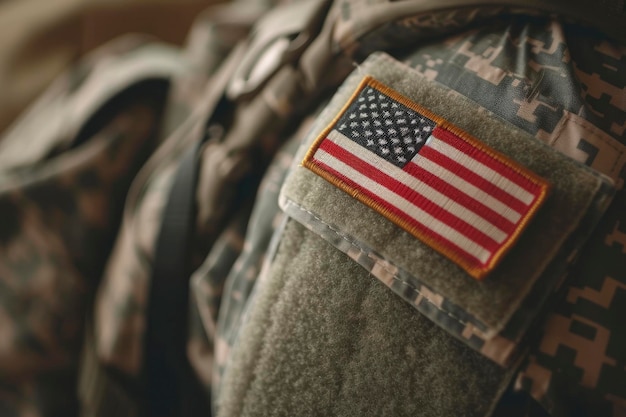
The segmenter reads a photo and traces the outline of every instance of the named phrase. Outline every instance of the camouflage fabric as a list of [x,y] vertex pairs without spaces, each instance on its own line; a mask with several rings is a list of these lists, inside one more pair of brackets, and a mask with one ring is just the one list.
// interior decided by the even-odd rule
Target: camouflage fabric
[[[141,382],[143,339],[145,324],[146,297],[153,262],[154,246],[162,212],[180,156],[189,145],[203,137],[203,128],[232,71],[223,61],[239,40],[247,35],[252,25],[269,5],[255,2],[244,2],[212,8],[200,15],[192,28],[184,51],[185,71],[174,80],[164,124],[164,134],[168,137],[136,179],[126,206],[126,219],[118,240],[118,251],[113,254],[96,301],[95,325],[86,342],[81,389],[83,415],[107,415],[137,412],[139,396],[135,394]],[[199,211],[198,226],[194,238],[195,266],[200,266],[191,281],[192,289],[189,355],[209,393],[211,373],[205,366],[212,363],[212,333],[210,324],[204,329],[198,324],[215,320],[222,285],[220,271],[229,270],[229,261],[239,252],[235,238],[247,224],[249,208],[243,207],[237,215],[228,214],[225,193],[232,196],[235,190],[222,175],[232,176],[230,182],[244,176],[248,168],[236,155],[228,168],[224,156],[228,151],[211,142],[203,151],[203,165],[210,168],[201,172],[198,190]],[[244,195],[254,193],[254,179],[243,184]],[[262,141],[269,151],[274,147],[271,135],[266,135]],[[210,127],[207,134],[215,134],[215,142],[221,140],[219,127]],[[219,182],[213,183],[215,162],[219,162]],[[201,262],[212,245],[214,250],[200,267]],[[235,63],[242,57],[235,54],[228,59]],[[194,311],[194,300],[198,300],[199,312]],[[124,405],[111,408],[111,402]],[[222,231],[222,222],[230,224]],[[136,388],[131,390],[123,388],[129,386]]]
[[[374,50],[394,47],[393,52],[426,78],[445,85],[477,102],[480,106],[509,121],[573,159],[583,162],[613,179],[619,188],[623,187],[625,161],[624,156],[624,85],[623,69],[624,47],[608,41],[592,31],[582,31],[579,27],[540,17],[517,16],[522,10],[506,15],[503,10],[452,12],[441,15],[419,15],[382,26],[356,41],[352,35],[363,24],[350,21],[353,2],[342,6],[341,24],[352,25],[343,32],[337,24],[331,37],[336,48],[345,50],[353,57],[364,57]],[[575,408],[591,415],[621,415],[624,411],[623,395],[620,391],[625,377],[620,341],[623,337],[615,320],[625,276],[617,266],[623,264],[623,217],[623,197],[620,191],[597,233],[582,253],[581,265],[589,264],[565,282],[578,282],[570,289],[566,304],[556,307],[561,315],[547,320],[548,326],[559,326],[560,332],[551,329],[519,378],[515,389],[528,391],[549,410],[561,415],[570,415]],[[458,35],[426,42],[433,21],[445,27],[441,22],[448,22],[450,31],[459,31]],[[607,260],[607,273],[592,267],[596,250]],[[480,23],[480,28],[463,33],[456,21]],[[584,393],[572,407],[560,408],[570,397]],[[584,360],[593,356],[591,352],[599,353],[599,358],[585,365]],[[598,315],[601,306],[607,310],[606,315]],[[578,356],[576,343],[584,343]],[[511,393],[503,398],[508,401],[515,396]],[[491,20],[490,12],[501,15]],[[478,17],[475,22],[467,16]],[[538,413],[538,406],[530,409]]]
[[616,202],[606,215],[568,278],[562,292],[562,299],[547,315],[541,337],[532,345],[529,357],[515,382],[515,389],[528,392],[553,415],[564,416],[575,414],[621,416],[626,410],[624,336],[620,320],[624,313],[624,297],[626,293],[623,265],[626,260],[623,240],[624,208],[623,202]]
[[[114,384],[130,386],[137,392],[144,382],[142,378],[145,345],[143,341],[146,329],[147,296],[154,263],[155,245],[165,204],[183,154],[199,141],[206,140],[201,150],[196,199],[199,203],[192,244],[192,269],[199,268],[191,280],[191,297],[199,306],[199,311],[192,310],[192,325],[190,329],[189,355],[192,363],[198,365],[198,372],[209,393],[211,376],[206,367],[212,363],[212,325],[219,307],[222,277],[220,271],[228,270],[229,261],[238,255],[238,248],[230,241],[246,225],[249,215],[245,202],[254,194],[264,170],[278,147],[281,131],[290,129],[285,111],[301,105],[295,102],[298,87],[288,71],[279,72],[264,86],[264,93],[251,98],[243,97],[233,113],[232,106],[218,105],[234,66],[243,58],[235,52],[216,72],[217,64],[238,40],[237,34],[244,35],[262,7],[242,11],[240,6],[215,9],[201,17],[193,31],[187,51],[189,63],[184,75],[175,81],[166,118],[166,132],[171,132],[134,181],[125,209],[125,219],[114,251],[109,261],[96,300],[92,345],[97,352],[86,362],[99,363],[104,375]],[[95,390],[116,390],[89,383],[95,374],[85,374],[84,385],[94,387],[95,392],[84,392],[85,413],[98,413],[99,407],[106,407],[107,399]],[[231,131],[219,125],[229,126],[231,117],[234,121]],[[201,323],[208,323],[206,328],[197,327]],[[99,398],[94,405],[89,398]],[[137,403],[140,396],[131,395]]]
[[1,392],[0,409],[3,416],[76,414],[76,377],[84,319],[115,237],[125,197],[131,180],[154,147],[169,78],[179,70],[178,53],[171,48],[150,43],[141,38],[129,37],[103,47],[61,78],[5,135],[0,142],[1,167],[0,172],[0,273],[1,279],[0,304],[2,351],[0,358]]
[[[523,128],[570,157],[583,162],[614,179],[621,190],[592,239],[581,253],[579,261],[572,271],[563,290],[565,298],[547,317],[543,336],[533,348],[528,365],[524,365],[515,388],[527,391],[555,415],[572,415],[575,411],[592,415],[621,415],[626,409],[626,394],[622,389],[626,380],[623,335],[615,319],[620,316],[620,297],[626,283],[626,275],[618,266],[626,261],[620,239],[620,225],[624,224],[624,181],[626,173],[624,122],[626,115],[624,106],[626,81],[624,77],[626,48],[573,28],[536,18],[537,27],[512,18],[506,29],[507,37],[495,36],[492,28],[479,29],[447,41],[448,50],[434,45],[425,47],[406,58],[407,62],[426,77],[451,87],[504,118]],[[528,49],[518,48],[526,43],[534,46]],[[533,63],[525,68],[520,64]]]
[[[494,361],[506,366],[514,358],[515,350],[543,299],[559,273],[545,274],[539,279],[532,294],[514,278],[519,272],[523,274],[522,284],[530,283],[537,276],[524,265],[530,263],[539,267],[546,262],[541,258],[559,248],[561,255],[553,255],[551,270],[562,268],[577,243],[561,244],[556,235],[550,237],[555,240],[556,248],[544,247],[539,255],[523,251],[522,260],[509,269],[506,265],[517,257],[513,251],[489,280],[476,285],[463,279],[459,280],[463,289],[460,296],[450,289],[456,279],[454,270],[446,270],[443,280],[432,279],[437,275],[433,267],[423,270],[417,265],[425,263],[418,254],[426,250],[411,238],[401,238],[381,226],[375,226],[377,217],[371,217],[358,227],[351,225],[350,217],[365,218],[369,213],[361,213],[362,205],[353,205],[343,201],[330,190],[301,168],[295,168],[291,177],[285,184],[282,195],[281,206],[288,214],[316,232],[360,264],[423,314]],[[426,89],[429,83],[383,53],[372,56],[360,65],[360,71],[351,76],[345,85],[359,83],[364,73],[391,87],[405,87],[403,83],[412,85],[411,93],[424,106],[436,106],[438,101],[430,99],[440,93],[433,89]],[[441,96],[446,100],[446,107],[428,107],[452,123],[463,123],[467,128],[474,127],[473,134],[492,146],[499,146],[500,152],[507,152],[508,144],[498,139],[494,141],[476,125],[491,126],[496,124],[487,117],[463,107],[463,99],[447,92]],[[560,181],[550,177],[555,159],[544,159],[538,154],[545,148],[540,144],[526,144],[529,136],[507,131],[492,134],[496,139],[505,136],[517,146],[515,154],[532,155],[532,161],[521,159],[530,168],[552,182],[554,196],[560,193]],[[524,234],[524,238],[537,240],[532,246],[542,245],[541,238],[549,234],[551,225],[559,223],[552,218],[544,221],[541,214]],[[354,91],[345,87],[343,92],[337,92],[327,115],[320,117],[313,132],[318,132],[335,116],[337,109]],[[606,208],[607,199],[612,193],[607,183],[606,190],[600,190],[597,201],[589,209],[592,225]],[[579,224],[579,218],[571,217],[581,207],[572,201],[555,211],[565,224]],[[577,185],[570,192],[580,198],[587,193],[583,177],[568,171],[576,179]],[[318,194],[337,199],[329,206],[323,198],[316,203],[313,196]],[[469,298],[484,291],[486,298],[478,297],[476,302],[469,302]],[[497,294],[504,294],[504,288],[511,293],[503,298],[495,298]],[[489,308],[498,308],[498,312],[490,317]],[[325,207],[341,205],[341,212]],[[410,253],[403,253],[403,247],[412,247]],[[546,217],[551,203],[543,209]],[[529,303],[520,303],[519,297],[526,299]],[[369,231],[360,230],[370,223]],[[524,247],[524,241],[518,241],[517,246]],[[343,211],[352,215],[342,218]],[[597,180],[595,175],[591,174],[593,184]],[[482,120],[472,125],[471,120]],[[566,162],[566,158],[560,157],[559,161]],[[587,221],[580,217],[580,224]],[[532,232],[536,226],[539,233]],[[300,152],[299,161],[304,157]]]
[[[204,329],[215,329],[211,345],[206,347],[206,351],[215,352],[215,368],[196,366],[196,372],[210,379],[214,397],[218,397],[220,384],[230,351],[236,339],[248,300],[260,274],[272,236],[283,222],[285,215],[278,209],[278,193],[291,164],[301,136],[308,128],[312,119],[302,123],[302,128],[279,150],[259,187],[258,196],[251,215],[248,229],[242,237],[243,246],[240,250],[240,254],[226,275],[219,282],[219,295],[224,299],[211,303],[198,303],[198,308],[201,312],[209,307],[220,306],[217,311],[202,313]],[[194,287],[208,288],[209,277],[195,276]],[[223,265],[224,261],[213,255],[215,248],[206,260],[216,259],[215,263]],[[212,374],[207,373],[212,369]]]
[[[163,118],[162,143],[135,178],[124,209],[125,215],[113,252],[106,266],[102,282],[95,296],[93,322],[88,329],[81,365],[81,416],[135,415],[141,411],[141,362],[143,354],[142,336],[145,328],[144,313],[155,241],[160,227],[160,218],[181,156],[203,133],[203,123],[208,108],[214,104],[215,95],[207,94],[207,81],[237,38],[232,31],[243,37],[250,24],[250,18],[235,20],[216,29],[211,18],[212,12],[208,11],[198,17],[182,55],[184,59],[185,69],[174,79]],[[197,266],[207,250],[204,245],[198,245]],[[207,235],[199,230],[199,237]]]
[[125,208],[125,221],[116,245],[116,251],[109,262],[96,302],[96,325],[95,329],[100,360],[130,375],[137,375],[140,367],[141,344],[139,339],[143,325],[139,306],[145,303],[147,281],[156,238],[160,224],[160,217],[180,156],[201,133],[207,106],[212,106],[211,100],[207,100],[207,82],[224,55],[238,40],[229,29],[238,28],[239,37],[248,32],[245,27],[249,22],[249,18],[216,28],[211,19],[209,10],[197,19],[184,53],[185,70],[174,79],[166,110],[164,132],[167,137],[136,178]]
[[[73,414],[77,359],[84,317],[89,316],[80,390],[83,415],[134,415],[140,413],[146,323],[147,299],[161,218],[182,154],[202,140],[196,201],[198,209],[193,239],[188,357],[208,396],[221,397],[223,376],[236,356],[231,356],[255,293],[270,279],[271,254],[279,241],[286,216],[278,209],[277,196],[299,142],[318,115],[318,105],[357,66],[375,51],[387,51],[421,76],[475,102],[478,108],[522,129],[567,156],[611,178],[621,190],[563,286],[560,302],[549,305],[544,334],[528,343],[529,354],[495,414],[512,416],[506,402],[520,401],[530,416],[547,410],[560,416],[591,409],[599,415],[624,414],[624,337],[618,322],[626,281],[620,266],[624,260],[626,199],[623,193],[626,159],[625,48],[592,31],[527,9],[496,7],[424,10],[427,1],[339,0],[333,4],[308,2],[302,10],[330,10],[321,29],[315,21],[301,33],[281,34],[292,46],[277,66],[243,93],[237,93],[232,79],[246,63],[249,75],[265,72],[263,54],[254,55],[273,44],[274,37],[256,49],[264,34],[250,28],[271,2],[244,1],[209,10],[196,21],[182,55],[147,50],[139,40],[111,48],[117,55],[142,57],[140,67],[163,68],[153,63],[174,61],[158,74],[136,71],[137,80],[175,77],[160,135],[156,136],[166,86],[152,81],[138,86],[122,103],[98,111],[107,101],[106,92],[123,90],[129,79],[89,84],[97,65],[82,65],[56,85],[20,124],[0,142],[0,216],[13,220],[0,225],[0,276],[7,278],[0,305],[0,316],[7,323],[0,356],[0,413],[10,415]],[[380,255],[383,248],[361,244],[365,250],[351,258],[372,270],[402,277],[405,271],[393,270]],[[424,310],[440,297],[426,286],[419,291],[428,296],[414,302]],[[481,334],[481,324],[468,317],[461,333]],[[122,213],[122,201],[134,176],[111,258],[107,260]],[[85,116],[68,127],[55,124],[71,115]],[[87,310],[97,286],[93,322]],[[118,68],[105,49],[98,57]],[[74,94],[92,104],[86,105],[66,99]],[[163,143],[135,176],[157,142]],[[444,299],[447,311],[463,314]],[[32,128],[38,118],[48,129]],[[496,343],[491,352],[500,353],[506,348]],[[30,138],[28,151],[18,139]],[[308,229],[323,234],[311,220]],[[577,403],[566,405],[576,395]]]
[[[263,194],[265,203],[261,202],[259,207],[269,204],[268,209],[257,208],[260,214],[254,215],[249,229],[251,246],[242,253],[241,235],[247,221],[245,206],[232,219],[229,226],[213,238],[198,233],[198,240],[205,240],[205,246],[198,246],[198,258],[202,257],[214,239],[213,247],[205,261],[194,275],[191,282],[192,306],[191,337],[189,343],[189,354],[197,372],[210,391],[212,383],[215,394],[219,396],[219,386],[223,370],[227,363],[229,349],[235,341],[242,313],[246,305],[247,298],[256,282],[256,273],[260,268],[264,251],[268,248],[270,228],[255,231],[259,224],[256,216],[279,219],[281,214],[270,203],[271,193]],[[175,162],[170,162],[169,170],[162,165],[150,169],[159,175],[150,180],[150,193],[138,193],[142,202],[139,206],[147,207],[148,196],[153,195],[154,200],[145,215],[139,208],[131,210],[134,223],[140,219],[152,225],[144,224],[126,228],[137,232],[130,232],[119,241],[119,246],[124,248],[123,240],[135,240],[144,233],[148,232],[141,241],[145,244],[138,259],[144,258],[148,263],[136,263],[135,274],[128,269],[123,273],[108,275],[121,286],[115,291],[107,293],[110,283],[103,287],[99,311],[106,313],[121,312],[117,317],[101,316],[101,326],[99,332],[101,360],[128,375],[137,375],[141,358],[141,343],[137,336],[142,334],[142,305],[145,292],[145,278],[140,279],[133,284],[127,277],[147,276],[150,266],[150,254],[158,224],[159,212],[163,204],[163,197],[173,174]],[[391,37],[395,41],[400,38],[408,41],[398,52],[399,58],[408,55],[406,51],[416,48],[415,44],[424,40],[426,26],[430,35],[441,35],[449,32],[459,31],[467,25],[480,23],[491,29],[494,24],[489,18],[502,13],[502,9],[498,8],[490,10],[476,9],[438,14],[422,14],[384,26],[357,41],[350,40],[354,30],[352,25],[360,26],[350,17],[348,4],[344,4],[334,10],[342,9],[342,13],[335,15],[345,20],[348,28],[343,31],[323,33],[321,37],[328,36],[335,42],[335,52],[345,50],[352,56],[367,56],[370,48],[375,49],[388,48],[389,36],[401,32],[403,36]],[[197,104],[200,97],[195,94],[206,81],[204,74],[211,73],[214,69],[213,64],[206,64],[205,70],[198,72],[199,78],[191,76],[181,79],[181,86],[188,84],[187,89],[181,88],[178,101],[183,105],[178,106],[177,116],[170,116],[172,132],[178,130],[173,136],[189,137],[194,135],[190,131],[197,130],[197,121],[190,124],[196,124],[195,129],[189,126],[176,128],[186,113]],[[565,132],[587,132],[587,141],[594,143],[607,143],[604,132],[598,133],[594,127],[582,120],[572,107],[568,107],[568,112],[561,123]],[[301,65],[303,70],[311,80],[318,82],[326,72],[325,68],[307,65],[324,54],[311,49],[311,53],[303,58]],[[516,88],[520,91],[534,90],[537,95],[537,88],[533,89],[534,75],[530,74],[527,82],[526,74],[510,80],[510,88]],[[119,249],[118,255],[114,256],[110,265],[119,265],[125,268],[135,263],[132,253],[139,253],[125,249]],[[199,187],[203,190],[200,206],[211,201],[216,194],[212,190],[215,185]],[[603,172],[615,178],[615,166],[618,162],[610,159],[605,163],[594,167],[604,166]],[[432,44],[440,52],[446,52],[455,58],[460,54],[451,46],[449,50]],[[446,61],[430,60],[425,53],[425,64],[430,70],[435,64],[443,65]],[[479,33],[475,39],[497,39],[498,35]],[[340,80],[345,71],[347,61],[341,61],[335,65],[343,68],[336,78]],[[572,148],[571,144],[564,145],[562,140],[553,139],[552,141],[566,149]],[[500,111],[500,106],[493,104],[483,106],[493,111]],[[405,59],[420,71],[419,64],[411,62],[416,53]],[[532,26],[526,18],[517,18],[524,25]],[[432,77],[438,73],[424,70],[424,74],[428,77]],[[166,160],[175,161],[177,157],[174,153]],[[220,301],[226,284],[225,302]],[[522,64],[504,62],[514,68]],[[483,74],[488,73],[472,67],[470,69]],[[492,61],[485,59],[485,65],[493,65]],[[500,85],[505,91],[509,84],[504,83]],[[216,355],[217,366],[213,365],[213,356]],[[215,352],[212,346],[217,333]],[[605,152],[607,158],[611,158],[613,153]],[[115,323],[119,323],[119,328],[109,327]],[[465,87],[470,91],[473,87],[471,83]],[[241,114],[256,114],[251,111],[246,113],[242,109]],[[426,44],[420,52],[429,50]],[[200,46],[188,50],[203,50]],[[288,107],[283,109],[286,115],[290,111]],[[257,234],[264,236],[262,239],[253,237]],[[192,97],[198,97],[191,100],[188,104],[183,104]],[[545,79],[546,85],[552,85],[552,78],[549,83]],[[131,311],[135,319],[129,320]],[[340,35],[349,37],[342,41]],[[571,130],[581,125],[585,126],[576,130]],[[202,39],[202,35],[196,35],[196,39]],[[527,125],[515,123],[527,129]],[[284,176],[285,166],[280,171]],[[163,188],[156,186],[161,181]],[[440,71],[444,75],[447,68]],[[543,80],[545,74],[537,78]],[[240,265],[250,265],[247,269]],[[245,116],[240,116],[240,120],[244,120]],[[273,143],[277,139],[268,139]],[[582,159],[577,153],[576,159]],[[322,59],[318,62],[329,62]],[[137,286],[138,281],[144,284]],[[563,134],[563,138],[571,136]]]
[[[489,11],[465,11],[478,18],[483,27],[442,40],[428,41],[409,53],[402,51],[412,42],[419,42],[432,31],[433,22],[440,22],[441,15],[420,15],[396,21],[373,31],[353,44],[338,39],[336,43],[358,58],[375,50],[393,47],[396,55],[429,79],[447,86],[530,133],[574,159],[583,162],[613,179],[619,188],[623,188],[625,172],[624,131],[625,112],[624,95],[624,46],[610,42],[592,30],[583,30],[575,25],[564,25],[542,18],[515,17],[515,12],[508,18],[502,16],[489,20]],[[579,266],[574,267],[566,299],[548,319],[549,328],[517,383],[517,389],[527,390],[551,411],[567,416],[575,410],[584,410],[591,415],[602,412],[609,416],[624,413],[624,393],[619,391],[626,381],[622,343],[623,335],[613,320],[626,277],[617,265],[623,265],[622,234],[624,198],[621,190],[588,247],[582,253]],[[457,23],[459,18],[469,20],[463,12],[452,11],[444,16]],[[564,398],[577,396],[580,400],[563,409]],[[597,257],[605,259],[606,272],[598,268]],[[585,359],[595,355],[602,359],[585,364]],[[595,301],[579,301],[583,294],[589,294],[586,299]],[[575,355],[579,342],[581,351]]]
[[[450,87],[527,131],[569,156],[592,167],[619,182],[625,160],[621,150],[626,140],[622,126],[624,122],[618,99],[596,100],[603,95],[598,89],[609,91],[608,97],[614,97],[623,87],[613,85],[609,82],[619,84],[619,58],[624,51],[604,40],[591,37],[585,41],[577,29],[536,18],[536,30],[518,22],[512,16],[510,26],[504,29],[510,37],[508,41],[491,34],[494,29],[480,29],[449,39],[445,51],[437,45],[427,46],[406,58],[407,62],[426,77]],[[585,69],[589,62],[604,68],[604,78],[596,76],[598,68]],[[573,81],[558,83],[562,79],[575,80],[581,87],[575,95]],[[448,70],[448,64],[460,68],[455,74]],[[525,41],[534,46],[527,49],[518,47]],[[568,143],[570,137],[580,138],[580,142]],[[480,94],[473,95],[478,87],[474,84],[479,82]],[[522,66],[529,59],[532,65]],[[500,17],[502,26],[508,23]],[[515,59],[515,64],[503,63]]]

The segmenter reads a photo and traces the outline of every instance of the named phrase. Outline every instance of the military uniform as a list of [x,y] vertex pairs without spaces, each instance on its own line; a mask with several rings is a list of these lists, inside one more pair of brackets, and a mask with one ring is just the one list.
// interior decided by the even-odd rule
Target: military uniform
[[[175,415],[180,409],[214,415],[623,415],[626,411],[626,351],[619,322],[626,287],[624,213],[626,47],[583,25],[521,5],[444,8],[418,2],[309,1],[275,8],[254,26],[247,41],[240,43],[264,9],[234,4],[207,14],[196,26],[171,91],[162,144],[136,176],[127,199],[122,226],[97,293],[81,371],[81,408],[84,415]],[[491,179],[494,169],[509,180],[529,184],[531,202],[508,233],[496,197],[478,191],[495,187],[471,180],[478,173]],[[403,180],[408,159],[422,165],[427,153],[444,155],[415,179]],[[461,243],[468,235],[495,249],[468,255],[476,246]],[[484,163],[477,165],[445,147],[453,144]],[[451,186],[436,186],[446,178],[456,184],[453,198],[444,196]],[[614,37],[625,37],[608,19],[607,30]],[[567,16],[582,19],[578,2]]]
[[[606,320],[613,313],[600,313],[599,304],[582,302],[574,294],[605,294],[604,308],[617,309],[622,286],[613,281],[620,275],[614,267],[609,274],[598,269],[585,250],[577,265],[588,263],[587,268],[559,266],[552,285],[559,286],[568,268],[572,270],[559,294],[551,295],[552,289],[537,287],[518,311],[535,308],[553,326],[539,334],[519,335],[519,316],[496,337],[488,337],[474,317],[435,289],[427,274],[436,275],[439,264],[417,273],[408,270],[409,255],[396,255],[403,247],[390,246],[398,235],[376,229],[369,234],[362,232],[379,219],[374,214],[354,226],[348,218],[366,216],[359,206],[343,202],[349,199],[300,167],[313,140],[339,113],[349,96],[345,91],[341,100],[322,114],[304,141],[280,200],[286,218],[272,245],[266,239],[266,262],[250,306],[246,308],[240,298],[252,286],[234,272],[226,284],[236,289],[221,310],[217,331],[227,343],[216,343],[217,360],[226,368],[225,380],[219,379],[218,411],[224,415],[472,415],[528,413],[532,415],[619,414],[623,411],[623,379],[618,336]],[[433,81],[445,87],[440,93],[450,103],[467,96],[483,109],[474,114],[461,105],[456,123],[470,124],[484,113],[505,120],[575,160],[585,163],[613,179],[619,189],[624,166],[623,153],[616,148],[621,132],[598,121],[616,108],[599,110],[600,102],[617,104],[619,100],[594,100],[603,94],[588,94],[597,87],[568,80],[597,78],[598,67],[581,69],[593,61],[617,76],[616,55],[601,47],[607,42],[579,29],[545,18],[512,15],[506,19],[490,20],[490,14],[501,15],[502,10],[477,10],[403,19],[380,29],[354,46],[347,37],[335,41],[359,60],[375,50],[392,50],[395,56],[373,58],[356,68],[349,91],[368,73],[383,78],[381,67],[398,66],[397,84],[410,91],[406,85]],[[618,195],[587,244],[597,247],[617,265],[623,264],[623,247],[608,238],[620,229],[610,218],[612,212],[622,212]],[[442,39],[416,41],[415,37],[439,35],[449,26],[462,27],[474,18],[485,27],[456,31]],[[607,202],[602,196],[586,220],[567,219],[571,223],[582,222],[581,240]],[[417,320],[417,315],[372,277],[377,278],[431,321]],[[248,308],[244,328],[233,332],[233,323],[243,309]],[[437,93],[428,91],[415,95],[423,105]],[[451,333],[481,355],[476,356],[449,337]],[[608,158],[606,166],[589,155],[603,152]],[[583,242],[577,238],[562,246],[570,251]],[[553,312],[536,306],[548,298]],[[403,241],[413,251],[422,250],[411,240]],[[600,84],[617,79],[604,72]],[[484,304],[497,297],[494,286]],[[407,53],[404,42],[416,45]],[[244,263],[252,257],[244,254],[239,262]],[[529,260],[531,250],[522,255]],[[427,261],[417,257],[415,264]]]

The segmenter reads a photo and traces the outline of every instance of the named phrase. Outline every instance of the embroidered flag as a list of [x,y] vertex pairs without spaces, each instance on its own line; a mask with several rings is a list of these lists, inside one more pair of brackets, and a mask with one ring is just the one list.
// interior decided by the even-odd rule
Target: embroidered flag
[[549,186],[547,182],[509,158],[502,155],[456,127],[374,79],[367,77],[335,120],[320,135],[306,155],[303,165],[353,196],[456,263],[474,277],[480,279],[493,269],[504,254],[512,245],[546,197]]

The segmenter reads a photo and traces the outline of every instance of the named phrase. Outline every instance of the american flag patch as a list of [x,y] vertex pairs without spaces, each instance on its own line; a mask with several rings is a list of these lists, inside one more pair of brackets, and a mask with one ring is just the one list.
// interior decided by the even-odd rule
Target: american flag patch
[[367,76],[340,113],[315,141],[305,157],[303,165],[378,212],[457,264],[475,278],[481,279],[489,273],[513,244],[546,197],[550,185],[546,181],[509,158],[497,152],[448,122],[374,79]]

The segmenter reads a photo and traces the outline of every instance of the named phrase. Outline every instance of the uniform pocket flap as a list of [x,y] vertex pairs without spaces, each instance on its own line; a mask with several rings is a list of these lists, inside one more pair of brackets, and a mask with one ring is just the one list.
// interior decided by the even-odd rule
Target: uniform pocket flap
[[456,337],[501,365],[511,363],[526,331],[556,287],[567,266],[607,206],[615,188],[609,179],[566,157],[462,97],[428,81],[404,65],[381,53],[367,59],[337,92],[310,132],[296,160],[302,163],[291,172],[281,192],[280,205],[286,213],[341,249],[422,313]]

